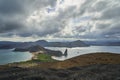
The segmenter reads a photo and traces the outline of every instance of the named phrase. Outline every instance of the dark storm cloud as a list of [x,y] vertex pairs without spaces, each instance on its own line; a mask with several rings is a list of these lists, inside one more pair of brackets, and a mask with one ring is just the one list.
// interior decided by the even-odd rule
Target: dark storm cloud
[[108,31],[105,32],[110,35],[115,34],[120,34],[120,23],[116,23],[118,24],[114,24],[110,26]]
[[[33,27],[32,28],[32,29],[25,30],[21,30],[24,31],[22,33],[20,32],[16,33],[19,35],[23,37],[29,37],[27,36],[37,35],[43,37],[44,35],[44,37],[50,34],[53,34],[60,31],[61,29],[60,30],[61,26],[64,26],[58,22],[60,21],[54,21],[51,19],[52,20],[49,19],[44,21],[43,21],[37,25],[37,28]],[[39,27],[40,27],[40,28],[39,29]],[[26,29],[27,29],[27,28],[26,27]]]
[[[78,4],[74,5],[71,4],[70,6],[66,6],[65,7],[64,2],[68,0],[60,0],[62,3],[61,2],[58,4],[62,5],[63,4],[64,9],[58,6],[56,3],[58,0],[0,0],[0,37],[3,33],[4,36],[16,35],[24,37],[33,36],[31,35],[36,35],[41,37],[50,35],[54,37],[79,37],[83,37],[87,38],[87,37],[91,38],[96,37],[104,37],[107,35],[112,35],[116,36],[116,34],[120,34],[120,21],[119,23],[120,17],[120,5],[119,7],[120,0],[85,0],[85,2],[79,7],[78,8]],[[46,9],[55,9],[48,14],[47,15],[47,11],[44,13]],[[73,23],[74,25],[71,26],[72,22],[70,21],[75,21],[75,17],[76,19],[77,17],[78,21]],[[66,27],[70,28],[70,31],[66,32],[63,30],[67,28]],[[88,22],[86,17],[87,16],[89,20]],[[80,18],[84,17],[86,20]],[[52,14],[56,13],[55,14],[55,15]],[[28,23],[27,21],[28,18]],[[76,1],[78,0],[74,0]],[[76,25],[77,23],[77,27]]]
[[[89,37],[94,38],[103,38],[107,35],[109,35],[109,36],[117,34],[120,34],[120,27],[119,25],[120,21],[119,23],[120,17],[119,19],[120,13],[119,15],[120,11],[119,0],[114,1],[112,0],[86,0],[86,2],[82,4],[80,8],[77,11],[76,6],[71,6],[69,7],[65,10],[64,11],[60,10],[59,13],[59,14],[56,19],[53,20],[59,20],[60,22],[60,23],[69,21],[71,19],[75,19],[73,18],[78,17],[82,16],[81,17],[86,14],[92,18],[88,23],[84,24],[81,23],[80,26],[82,27],[77,27],[75,26],[73,30],[70,31],[72,31],[72,35],[67,35],[69,34],[63,35],[62,36],[63,32],[62,31],[55,34],[53,35],[56,37],[73,37],[71,38],[76,37],[76,38],[78,37],[91,38]],[[65,26],[68,26],[66,23]],[[117,36],[111,36],[114,37],[113,38]],[[92,15],[92,16],[90,15],[91,13]]]
[[[31,28],[27,33],[22,33],[19,35],[23,36],[27,34],[27,36],[30,35],[28,36],[33,35],[37,35],[43,37],[44,35],[44,37],[49,35],[53,35],[60,32],[60,31],[64,29],[64,28],[67,24],[67,20],[69,20],[72,16],[73,18],[73,14],[71,14],[72,12],[70,11],[75,11],[76,6],[75,8],[75,6],[70,6],[70,7],[65,10],[66,11],[60,10],[58,15],[54,17],[46,18],[47,19],[40,21],[42,22],[37,23],[37,28],[34,28],[34,32]],[[61,33],[60,35],[62,35]]]
[[64,10],[60,10],[59,13],[58,17],[56,18],[61,19],[68,19],[74,17],[74,15],[76,12],[76,6],[70,6],[70,7],[63,11]]
[[[39,31],[39,35],[40,34],[39,30],[38,32],[34,31],[31,30],[33,29],[28,29],[28,27],[32,28],[30,26],[26,26],[25,21],[25,19],[32,13],[30,12],[34,12],[36,10],[40,10],[45,7],[49,6],[54,7],[56,5],[56,1],[58,0],[0,0],[0,33],[5,35],[6,34],[7,37],[7,34],[5,33],[9,33],[12,35],[12,34],[15,35],[13,34],[19,35],[24,37],[25,36],[30,36],[34,34],[38,34]],[[47,32],[43,33],[45,32],[42,32],[41,35],[46,33],[47,35]]]
[[26,8],[33,9],[38,8],[36,9],[44,7],[48,5],[53,6],[51,7],[55,6],[56,0],[0,0],[0,13],[3,14],[19,14],[19,13],[27,11]]
[[7,33],[11,32],[9,33],[16,31],[16,30],[20,30],[21,28],[25,28],[23,27],[24,25],[19,21],[15,21],[11,19],[10,20],[6,19],[3,18],[5,17],[1,17],[0,20],[0,31],[1,35],[3,33]]
[[21,28],[23,26],[21,24],[12,22],[3,22],[1,23],[0,21],[0,33],[10,32]]
[[21,3],[20,5],[20,0],[0,0],[0,13],[3,14],[9,14],[7,15],[12,14],[14,14],[23,12],[24,8],[23,10]]
[[115,19],[120,18],[120,6],[116,7],[113,7],[109,9],[104,11],[102,16],[101,19]]
[[103,30],[108,28],[108,26],[109,28],[111,24],[97,24],[97,29]]
[[[94,37],[102,37],[100,38],[104,37],[103,38],[107,35],[112,36],[110,35],[120,34],[120,21],[119,23],[120,17],[120,4],[119,6],[120,1],[118,0],[112,1],[114,0],[86,0],[86,1],[83,5],[82,3],[82,8],[81,6],[80,11],[78,15],[83,15],[87,13],[90,13],[87,15],[91,14],[93,15],[91,20],[88,25],[88,26],[92,26],[90,27],[90,31],[88,32],[84,31],[86,32],[84,36],[90,37],[88,36],[91,36],[91,38],[94,34]],[[111,37],[115,37],[117,36],[113,36]],[[88,30],[87,28],[86,30]]]

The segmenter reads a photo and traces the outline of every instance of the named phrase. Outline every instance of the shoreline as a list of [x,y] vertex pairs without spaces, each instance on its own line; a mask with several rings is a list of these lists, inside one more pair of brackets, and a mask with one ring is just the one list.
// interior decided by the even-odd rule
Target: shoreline
[[[64,69],[73,67],[82,66],[87,66],[95,64],[120,64],[120,54],[110,53],[88,53],[90,54],[86,54],[82,55],[69,59],[62,61],[50,61],[52,62],[46,61],[46,63],[43,59],[43,61],[39,59],[37,60],[32,59],[24,62],[10,63],[11,64],[4,65],[2,66],[11,67],[15,67],[13,66],[17,67],[26,68],[38,67],[44,69],[52,68],[55,69]],[[32,53],[30,54],[34,55],[37,53]],[[0,68],[2,67],[1,65]]]
[[36,52],[30,52],[32,55],[31,60],[38,59],[37,56],[38,53]]

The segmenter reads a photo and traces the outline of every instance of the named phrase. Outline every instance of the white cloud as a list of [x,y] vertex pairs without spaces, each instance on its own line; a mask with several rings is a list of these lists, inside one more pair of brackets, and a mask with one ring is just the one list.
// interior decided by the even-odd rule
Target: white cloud
[[[107,37],[115,38],[119,38],[120,32],[120,25],[119,27],[120,21],[119,23],[120,17],[120,4],[119,6],[120,0],[33,0],[24,0],[23,2],[21,1],[15,0],[17,1],[11,0],[15,3],[9,3],[5,4],[6,2],[6,0],[5,0],[0,1],[0,25],[0,30],[1,36],[3,35],[7,37],[11,35],[12,36],[14,35],[24,37],[36,36],[38,37],[61,38],[103,38]],[[4,6],[10,7],[8,11],[7,10]],[[13,7],[17,7],[15,9],[11,8]],[[11,24],[13,26],[11,26],[7,24]],[[16,3],[19,5],[14,5]],[[4,5],[2,4],[4,1]],[[10,15],[8,16],[5,15]],[[18,23],[16,24],[13,23]]]

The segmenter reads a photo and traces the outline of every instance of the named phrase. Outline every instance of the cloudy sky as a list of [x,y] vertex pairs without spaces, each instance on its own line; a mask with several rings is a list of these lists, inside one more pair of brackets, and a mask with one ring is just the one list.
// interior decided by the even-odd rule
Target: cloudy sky
[[13,41],[26,40],[45,39],[93,39],[120,39],[120,0],[0,0],[0,40],[15,40]]

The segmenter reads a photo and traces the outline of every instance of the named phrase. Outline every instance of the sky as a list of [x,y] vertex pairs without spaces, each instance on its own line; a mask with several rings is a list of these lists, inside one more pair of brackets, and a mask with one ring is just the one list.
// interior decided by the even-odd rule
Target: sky
[[0,41],[4,40],[17,41],[37,40],[38,39],[48,39],[46,40],[53,39],[59,39],[57,40],[64,39],[71,39],[69,40],[76,39],[120,39],[120,0],[0,0]]

